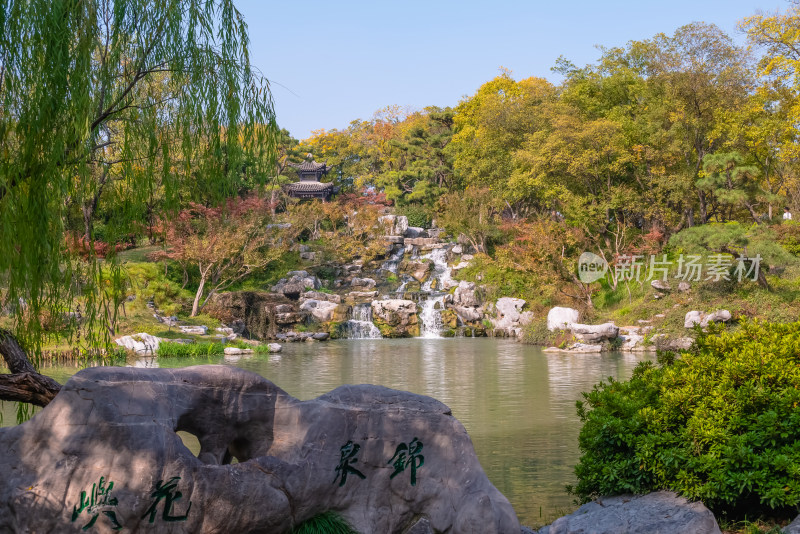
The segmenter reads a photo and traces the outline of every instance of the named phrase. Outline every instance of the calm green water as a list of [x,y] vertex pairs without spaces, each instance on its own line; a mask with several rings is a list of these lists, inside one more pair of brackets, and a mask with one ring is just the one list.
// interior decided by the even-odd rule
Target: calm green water
[[[579,456],[577,441],[580,424],[575,412],[575,402],[597,382],[610,376],[619,379],[628,378],[638,362],[655,356],[639,354],[544,354],[539,348],[508,341],[488,339],[407,339],[403,340],[360,340],[286,344],[283,353],[241,359],[213,357],[200,360],[172,359],[158,361],[162,368],[225,362],[257,373],[269,379],[294,396],[304,400],[313,398],[343,384],[376,384],[434,397],[448,405],[470,434],[480,461],[490,480],[510,500],[523,524],[542,524],[570,506],[573,498],[565,493],[564,486],[574,482],[573,467]],[[14,406],[7,403],[3,408],[4,424],[14,423]],[[46,371],[62,382],[75,370],[55,369]]]

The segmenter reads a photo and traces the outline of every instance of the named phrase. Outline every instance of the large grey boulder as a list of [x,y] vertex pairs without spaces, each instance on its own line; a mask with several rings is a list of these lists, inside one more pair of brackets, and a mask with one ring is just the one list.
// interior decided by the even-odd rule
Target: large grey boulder
[[[85,527],[94,531],[197,533],[287,533],[295,526],[327,510],[340,514],[356,531],[366,533],[400,533],[416,527],[424,516],[433,532],[503,534],[520,532],[520,526],[507,499],[489,482],[477,459],[469,436],[447,406],[431,398],[376,386],[344,386],[311,401],[299,401],[258,375],[231,366],[203,366],[179,369],[92,368],[77,372],[48,406],[23,425],[0,429],[0,532],[82,533]],[[198,457],[185,447],[176,431],[190,432],[200,441]]]
[[287,273],[287,278],[279,280],[277,284],[271,288],[272,292],[282,294],[291,299],[296,300],[300,297],[300,295],[308,290],[320,289],[321,285],[320,280],[315,276],[311,275],[306,271],[302,270],[300,271],[291,271]]
[[702,319],[701,326],[705,327],[709,324],[713,322],[727,322],[731,320],[732,316],[731,312],[723,309],[708,314]]
[[491,320],[496,335],[500,334],[515,337],[520,335],[522,326],[529,324],[533,318],[533,314],[530,311],[524,312],[522,310],[526,303],[524,299],[505,297],[498,299],[494,306],[495,316]]
[[463,323],[473,323],[481,321],[483,315],[482,311],[478,308],[473,307],[457,306],[453,306],[453,311],[461,318]]
[[800,534],[800,516],[796,517],[791,523],[782,529],[783,534]]
[[569,329],[569,325],[579,322],[580,312],[572,308],[562,307],[555,307],[548,311],[547,322],[548,330],[552,331]]
[[640,496],[627,495],[611,497],[603,497],[582,506],[572,514],[560,518],[550,525],[538,530],[539,534],[722,534],[712,513],[700,502],[691,503],[672,492],[661,491]]
[[701,324],[703,317],[703,313],[697,310],[693,310],[685,313],[684,328],[692,328],[693,326]]
[[476,307],[480,305],[475,294],[476,285],[472,282],[460,281],[453,294],[453,301],[454,305],[466,307]]
[[714,312],[708,313],[692,310],[685,315],[684,327],[689,329],[699,324],[703,329],[713,322],[727,322],[731,320],[732,316],[731,312],[727,310],[719,310]]
[[410,275],[417,281],[422,283],[427,280],[433,267],[433,263],[426,261],[406,261],[401,266],[402,271]]
[[627,333],[629,334],[620,334],[619,337],[621,339],[622,343],[618,349],[622,352],[637,352],[646,350],[644,343],[644,336],[637,334]]
[[371,305],[373,317],[373,321],[380,330],[383,337],[414,337],[419,335],[419,320],[417,314],[417,305],[414,301],[401,299],[387,299],[385,300],[376,300],[372,301]]
[[659,340],[658,347],[659,350],[670,351],[676,351],[689,350],[694,343],[694,339],[690,337],[680,337],[671,339]]
[[335,303],[325,300],[307,299],[300,305],[300,310],[307,312],[318,322],[328,322],[332,320],[339,305]]
[[591,343],[611,340],[616,338],[619,334],[619,328],[613,322],[609,322],[598,325],[589,325],[576,323],[572,323],[569,328],[573,334],[578,340]]

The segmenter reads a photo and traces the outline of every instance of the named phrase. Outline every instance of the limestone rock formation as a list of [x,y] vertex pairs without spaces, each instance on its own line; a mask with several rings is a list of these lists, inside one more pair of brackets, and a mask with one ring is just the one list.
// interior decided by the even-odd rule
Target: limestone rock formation
[[[253,337],[257,339],[273,339],[285,326],[294,324],[285,320],[295,318],[300,320],[304,317],[295,313],[297,309],[297,303],[290,300],[282,294],[248,291],[215,294],[204,310],[210,315],[231,326],[237,334]],[[277,315],[281,315],[282,324],[278,324]]]
[[139,333],[132,335],[128,335],[115,339],[115,343],[138,354],[155,354],[158,350],[160,339],[147,333]]
[[408,274],[420,283],[426,281],[432,269],[433,265],[431,262],[425,261],[403,261],[400,267],[401,271]]
[[410,300],[396,299],[388,299],[386,300],[374,300],[371,304],[373,316],[373,321],[380,330],[383,337],[414,337],[419,335],[419,327],[417,313],[417,306],[415,302]]
[[708,314],[695,310],[691,310],[685,315],[684,328],[691,328],[698,324],[705,329],[711,322],[727,322],[731,320],[732,316],[729,310],[719,310]]
[[687,533],[698,534],[722,534],[712,512],[699,502],[691,503],[672,492],[661,491],[640,496],[627,495],[610,497],[603,497],[582,506],[572,514],[560,518],[550,525],[539,530],[538,534],[681,534]]
[[702,312],[693,310],[686,313],[684,323],[684,328],[692,328],[693,326],[701,324],[703,316]]
[[576,323],[572,323],[569,327],[573,334],[578,340],[589,343],[607,341],[614,339],[619,335],[619,329],[613,322],[609,322],[598,325],[589,325]]
[[570,324],[578,322],[580,316],[579,311],[572,308],[562,307],[554,307],[548,312],[547,321],[548,330],[552,331],[568,329]]
[[[508,501],[488,480],[479,463],[468,435],[446,406],[435,399],[376,386],[344,386],[313,400],[301,402],[258,375],[231,366],[203,366],[179,369],[89,368],[73,376],[49,405],[26,424],[0,429],[0,471],[0,532],[43,532],[80,533],[85,526],[96,531],[195,533],[288,533],[293,527],[327,510],[340,514],[358,532],[402,533],[417,527],[423,517],[436,532],[502,534],[520,532],[520,526]],[[183,444],[176,431],[194,433],[201,445],[197,458]]]
[[334,316],[336,311],[339,306],[338,304],[324,300],[308,299],[303,301],[300,306],[300,310],[310,313],[315,320],[322,323],[334,320]]
[[494,306],[495,316],[491,321],[494,327],[495,335],[499,334],[514,337],[519,336],[521,329],[520,327],[530,323],[533,318],[532,312],[523,312],[522,310],[526,303],[526,301],[522,299],[506,297],[499,298]]
[[480,305],[475,294],[476,285],[472,282],[460,281],[453,294],[453,301],[454,305],[466,307],[476,307]]
[[311,275],[306,271],[291,271],[287,273],[287,278],[279,280],[277,284],[271,288],[272,292],[282,294],[291,299],[296,300],[300,297],[300,295],[309,289],[319,289],[321,286],[320,280],[315,276]]
[[379,222],[384,225],[386,234],[388,236],[397,236],[401,237],[404,236],[409,227],[408,223],[408,219],[406,216],[386,215],[378,218]]

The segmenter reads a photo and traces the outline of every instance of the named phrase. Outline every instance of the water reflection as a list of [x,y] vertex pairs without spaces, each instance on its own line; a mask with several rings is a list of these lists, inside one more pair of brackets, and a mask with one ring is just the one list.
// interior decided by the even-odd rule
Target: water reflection
[[[343,384],[370,383],[432,396],[448,405],[470,433],[479,458],[490,479],[511,501],[523,524],[540,524],[540,509],[545,517],[571,504],[573,498],[564,491],[565,484],[574,483],[573,467],[579,456],[577,441],[580,424],[575,413],[575,402],[597,382],[610,376],[619,379],[627,378],[637,363],[653,356],[612,354],[544,354],[537,348],[502,340],[457,338],[453,339],[365,340],[286,344],[281,354],[261,355],[229,362],[221,356],[192,359],[162,359],[157,362],[162,368],[211,363],[225,363],[250,370],[268,378],[300,400],[313,398]],[[13,405],[3,406],[4,424],[14,423]],[[71,371],[60,369],[53,372],[62,382]]]

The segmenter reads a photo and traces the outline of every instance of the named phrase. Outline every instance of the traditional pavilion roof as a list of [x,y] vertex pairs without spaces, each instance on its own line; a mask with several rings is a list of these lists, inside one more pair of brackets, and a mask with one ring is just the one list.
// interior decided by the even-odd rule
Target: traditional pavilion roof
[[296,192],[311,192],[324,191],[332,188],[335,186],[331,183],[325,183],[313,181],[302,181],[298,182],[292,183],[285,186],[290,190]]
[[322,171],[324,172],[328,170],[327,166],[327,162],[322,163],[318,163],[312,160],[307,160],[299,164],[289,162],[288,165],[297,169],[301,171],[309,172],[313,172]]

